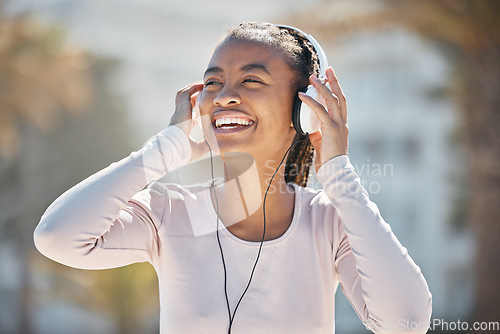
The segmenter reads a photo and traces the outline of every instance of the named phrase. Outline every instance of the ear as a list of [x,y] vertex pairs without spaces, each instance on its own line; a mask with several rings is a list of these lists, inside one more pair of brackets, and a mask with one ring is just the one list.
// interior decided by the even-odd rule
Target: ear
[[286,135],[290,137],[293,142],[293,139],[297,133],[297,132],[293,124],[293,122],[291,122],[290,127],[289,127]]

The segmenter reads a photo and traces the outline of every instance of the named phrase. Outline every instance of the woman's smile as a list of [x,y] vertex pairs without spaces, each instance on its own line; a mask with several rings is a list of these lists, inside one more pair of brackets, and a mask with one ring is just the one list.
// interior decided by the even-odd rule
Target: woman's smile
[[212,124],[214,131],[217,136],[224,136],[238,134],[244,131],[247,131],[255,126],[255,121],[245,113],[241,111],[235,110],[219,110],[214,113],[212,117]]
[[[212,57],[204,76],[204,87],[199,96],[199,103],[201,115],[209,115],[211,124],[204,124],[206,128],[211,126],[216,136],[220,150],[247,152],[255,157],[266,155],[266,159],[278,159],[272,154],[282,155],[282,150],[290,145],[295,133],[294,129],[290,128],[292,103],[295,95],[294,88],[295,73],[283,59],[276,49],[260,43],[248,41],[229,40],[218,47]],[[269,143],[275,144],[270,148]]]

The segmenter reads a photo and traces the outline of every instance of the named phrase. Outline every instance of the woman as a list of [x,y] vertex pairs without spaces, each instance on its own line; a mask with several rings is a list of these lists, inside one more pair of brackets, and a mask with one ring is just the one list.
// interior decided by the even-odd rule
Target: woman
[[[347,157],[348,130],[346,101],[332,68],[326,70],[327,82],[323,83],[314,75],[318,66],[314,48],[299,32],[265,23],[245,23],[227,31],[216,47],[204,76],[204,82],[191,84],[177,92],[175,112],[168,127],[141,150],[93,175],[61,196],[48,208],[35,232],[35,245],[46,256],[69,266],[88,269],[101,269],[148,261],[155,267],[159,278],[161,313],[161,333],[331,333],[334,329],[334,294],[339,283],[363,323],[376,333],[411,332],[425,333],[430,320],[431,296],[420,271],[383,220],[375,204],[370,201]],[[225,181],[187,187],[156,182],[143,189],[151,181],[209,151],[213,155],[217,147],[224,161]],[[292,124],[291,112],[297,96],[313,110],[321,122],[321,130],[305,136],[297,134]],[[197,99],[207,142],[197,144],[188,138],[192,125],[192,109]],[[317,177],[324,189],[320,191],[305,188],[314,146]],[[326,101],[326,107],[300,92],[310,83]],[[234,152],[252,155],[256,174],[247,172],[248,168]],[[290,148],[287,163],[280,164]],[[243,204],[245,215],[236,214]]]

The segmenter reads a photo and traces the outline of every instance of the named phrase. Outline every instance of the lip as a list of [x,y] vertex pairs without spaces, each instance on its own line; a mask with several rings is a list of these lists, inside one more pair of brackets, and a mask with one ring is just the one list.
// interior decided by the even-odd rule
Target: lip
[[216,120],[222,118],[242,118],[255,122],[255,120],[247,113],[246,112],[235,109],[220,109],[216,111],[215,111],[213,115],[212,116],[212,123],[215,123]]
[[[256,122],[248,113],[239,110],[233,109],[220,109],[213,113],[211,121],[214,132],[217,136],[225,136],[239,134],[243,132],[247,131],[251,129],[255,126]],[[249,125],[245,125],[237,126],[222,128],[217,128],[215,125],[216,120],[223,118],[241,118],[253,123]]]

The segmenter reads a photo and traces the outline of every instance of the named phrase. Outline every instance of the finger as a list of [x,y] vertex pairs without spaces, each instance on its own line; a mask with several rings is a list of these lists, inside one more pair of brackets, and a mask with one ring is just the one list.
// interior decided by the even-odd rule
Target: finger
[[310,134],[309,133],[309,138],[315,150],[320,151],[321,147],[321,143],[322,135],[320,131],[317,131]]
[[202,91],[197,91],[191,95],[191,97],[190,101],[192,106],[194,107],[196,104],[198,98],[201,92]]
[[311,74],[310,80],[311,84],[316,88],[321,96],[325,100],[328,113],[333,120],[340,123],[341,119],[339,103],[337,97],[332,94],[332,91],[315,76]]
[[193,95],[193,94],[201,91],[204,87],[204,83],[200,81],[192,83],[188,89],[189,94]]
[[180,91],[187,91],[191,93],[189,94],[192,94],[197,91],[201,90],[204,86],[204,83],[201,81],[196,81],[194,82],[193,82],[180,89]]
[[199,82],[193,82],[178,91],[175,102],[175,110],[170,120],[170,125],[178,125],[188,136],[191,129],[191,125],[193,105],[191,103],[192,96],[197,93],[203,89],[203,83]]
[[335,74],[332,68],[331,67],[327,68],[326,73],[327,79],[330,84],[331,89],[332,87],[332,92],[336,95],[339,102],[341,116],[344,122],[347,123],[347,105],[346,98],[339,83],[338,79]]
[[198,81],[199,82],[194,82],[186,86],[179,90],[176,96],[176,101],[175,99],[176,104],[182,103],[182,100],[186,100],[190,101],[192,95],[197,92],[201,91],[203,89],[204,85],[202,82]]
[[322,135],[320,131],[316,131],[316,132],[309,134],[309,138],[314,148],[315,152],[315,167],[316,173],[321,165],[321,151]]
[[[298,95],[302,102],[305,103],[314,111],[321,123],[327,124],[330,122],[334,121],[329,114],[322,104],[317,101],[313,98],[309,96],[302,92],[299,92]],[[336,116],[339,117],[341,116]]]
[[199,93],[203,88],[203,83],[199,82],[195,82],[186,86],[178,91],[175,102],[176,104],[176,110],[184,110],[186,113],[193,110],[197,97]]

